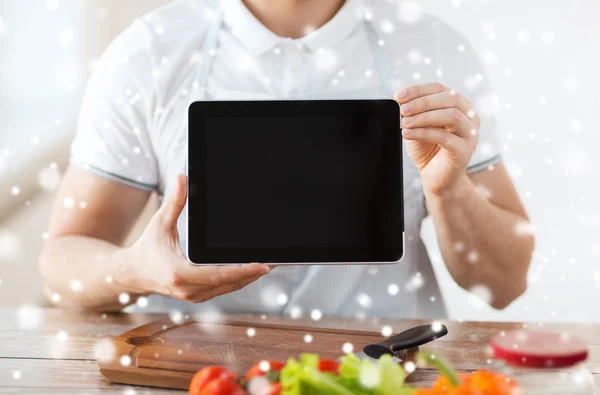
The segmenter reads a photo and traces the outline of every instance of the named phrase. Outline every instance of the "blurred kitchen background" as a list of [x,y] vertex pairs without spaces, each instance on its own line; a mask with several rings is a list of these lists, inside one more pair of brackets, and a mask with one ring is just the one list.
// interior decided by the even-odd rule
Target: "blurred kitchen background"
[[[534,321],[600,321],[600,311],[594,301],[600,300],[600,156],[596,151],[600,146],[600,28],[597,23],[600,7],[599,0],[503,0],[392,0],[398,4],[399,14],[389,18],[414,18],[425,12],[436,14],[460,31],[478,52],[485,66],[494,94],[480,110],[497,114],[499,135],[504,144],[504,162],[512,174],[533,221],[537,242],[527,293],[505,311],[493,311],[477,296],[461,290],[451,279],[441,260],[430,221],[425,222],[422,231],[434,263],[452,318],[469,320]],[[44,238],[54,194],[67,164],[69,147],[74,133],[81,94],[98,58],[111,40],[136,18],[169,0],[0,0],[0,306],[26,306],[44,303],[37,266],[37,258]],[[421,67],[429,67],[416,47],[407,59]],[[147,207],[146,214],[132,236],[132,240],[156,207],[156,198]]]

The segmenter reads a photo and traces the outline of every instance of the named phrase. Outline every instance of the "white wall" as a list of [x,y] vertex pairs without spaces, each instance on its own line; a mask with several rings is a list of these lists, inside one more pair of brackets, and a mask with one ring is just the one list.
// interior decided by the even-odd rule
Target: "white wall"
[[[600,321],[600,310],[594,303],[600,295],[600,224],[598,168],[600,159],[596,153],[600,142],[599,80],[600,60],[600,29],[595,20],[600,13],[600,0],[520,0],[419,0],[418,4],[426,11],[436,14],[462,32],[484,59],[496,61],[486,63],[489,79],[500,100],[499,119],[500,136],[506,144],[504,160],[511,171],[536,228],[537,246],[527,294],[504,312],[496,312],[483,306],[456,286],[440,261],[430,223],[425,225],[423,232],[436,266],[452,316],[456,318],[487,320],[560,320]],[[70,15],[63,20],[64,7],[76,3],[83,4],[85,55],[79,70],[85,75],[90,61],[99,56],[103,48],[117,32],[146,10],[169,0],[87,0],[81,3],[74,0],[27,0],[27,24],[16,28],[8,16],[8,9],[26,2],[15,0],[1,0],[0,45],[12,45],[11,52],[28,45],[37,50],[8,57],[8,52],[1,52],[0,71],[13,67],[7,61],[25,65],[27,69],[46,61],[42,54],[63,54],[65,47],[39,48],[35,44],[42,34],[55,45],[59,26],[78,26],[77,8],[65,13]],[[5,78],[0,85],[0,94],[8,85],[15,94],[32,93],[39,84],[48,82],[45,76],[34,72],[29,79],[26,74],[7,85]],[[59,18],[56,26],[43,33],[39,24],[45,18]],[[23,245],[27,245],[27,237],[39,238],[39,227],[29,235],[23,235]],[[8,271],[3,270],[4,285],[9,280]],[[47,9],[48,4],[59,4],[58,10]],[[6,191],[0,191],[1,200],[8,196]],[[16,29],[20,32],[18,41],[14,41]],[[35,262],[31,262],[31,270],[35,270]],[[5,130],[0,127],[0,139]],[[2,150],[8,147],[0,144]]]
[[[442,265],[436,264],[452,316],[470,319],[580,321],[600,321],[600,311],[595,302],[600,296],[600,159],[598,152],[600,145],[600,30],[597,19],[600,14],[600,2],[596,0],[563,1],[555,0],[501,0],[420,0],[423,9],[439,16],[464,34],[485,61],[490,81],[501,103],[498,115],[500,136],[505,144],[504,161],[510,170],[535,226],[537,245],[527,294],[504,312],[496,312],[486,307],[481,307],[453,284]],[[426,224],[424,232],[433,257],[438,256],[430,224]]]

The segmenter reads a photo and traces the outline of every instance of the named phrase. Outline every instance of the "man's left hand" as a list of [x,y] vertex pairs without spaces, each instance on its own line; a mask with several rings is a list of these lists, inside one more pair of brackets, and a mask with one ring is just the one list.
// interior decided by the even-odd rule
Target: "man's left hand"
[[420,172],[423,185],[425,192],[439,196],[450,193],[459,192],[466,179],[466,168],[477,145],[480,123],[480,119],[474,112],[469,100],[447,87],[439,83],[429,83],[409,87],[397,92],[394,96],[401,106],[403,136],[407,141],[407,152],[416,165]]

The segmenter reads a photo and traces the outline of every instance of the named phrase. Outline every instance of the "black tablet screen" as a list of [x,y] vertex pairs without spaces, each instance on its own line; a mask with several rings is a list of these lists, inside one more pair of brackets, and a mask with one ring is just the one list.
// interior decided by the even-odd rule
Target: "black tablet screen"
[[217,263],[258,261],[267,262],[395,261],[402,252],[402,209],[401,144],[399,126],[390,117],[398,116],[397,111],[387,114],[384,108],[359,106],[352,111],[333,111],[307,105],[294,107],[292,101],[273,103],[259,107],[256,102],[244,102],[257,108],[251,113],[244,112],[225,113],[214,111],[216,102],[212,102],[213,111],[200,111],[201,120],[196,123],[190,119],[189,169],[190,183],[188,251],[193,262]]

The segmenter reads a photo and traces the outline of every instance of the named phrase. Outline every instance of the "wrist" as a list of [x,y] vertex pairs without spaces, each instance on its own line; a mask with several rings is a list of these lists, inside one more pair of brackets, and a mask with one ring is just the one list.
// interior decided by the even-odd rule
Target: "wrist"
[[136,264],[139,260],[135,245],[128,247],[123,247],[116,250],[113,256],[112,267],[115,268],[114,272],[117,273],[113,280],[122,290],[124,292],[134,295],[142,295],[147,292],[141,287],[140,274]]
[[475,186],[465,171],[451,184],[438,190],[434,190],[424,187],[425,198],[429,201],[435,200],[452,201],[461,200],[475,190]]

